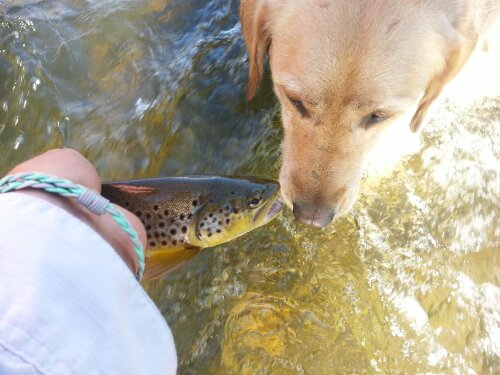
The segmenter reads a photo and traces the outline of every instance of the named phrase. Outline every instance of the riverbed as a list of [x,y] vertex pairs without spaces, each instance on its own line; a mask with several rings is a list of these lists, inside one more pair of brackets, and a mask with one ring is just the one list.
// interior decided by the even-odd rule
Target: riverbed
[[[311,229],[295,221],[289,209],[270,224],[223,246],[204,250],[181,269],[145,287],[173,330],[179,358],[179,374],[499,374],[500,370],[500,92],[499,60],[480,52],[476,65],[472,65],[441,99],[420,135],[411,134],[406,123],[390,131],[363,179],[360,197],[352,211],[324,230]],[[247,59],[238,19],[238,2],[217,0],[124,0],[71,0],[19,1],[2,1],[0,7],[0,125],[1,175],[18,162],[54,147],[73,147],[92,160],[105,180],[195,174],[250,175],[276,179],[279,174],[281,129],[279,110],[268,72],[256,100],[246,102]]]

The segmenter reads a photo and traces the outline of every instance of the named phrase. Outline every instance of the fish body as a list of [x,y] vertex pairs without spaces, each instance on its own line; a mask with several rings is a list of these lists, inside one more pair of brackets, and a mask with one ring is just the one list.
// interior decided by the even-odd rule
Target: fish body
[[196,254],[200,249],[222,244],[265,224],[278,215],[281,209],[281,204],[278,200],[279,194],[279,184],[275,181],[262,179],[207,176],[191,176],[187,177],[172,177],[103,183],[101,194],[112,202],[127,209],[139,217],[145,227],[147,235],[146,267],[144,278],[149,279],[157,278],[168,272],[173,270]]

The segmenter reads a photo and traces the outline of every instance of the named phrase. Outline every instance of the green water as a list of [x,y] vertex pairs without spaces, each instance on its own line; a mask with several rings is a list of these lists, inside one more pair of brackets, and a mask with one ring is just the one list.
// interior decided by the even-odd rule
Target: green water
[[[352,212],[325,230],[312,230],[294,221],[289,210],[269,225],[226,245],[205,251],[166,279],[145,285],[174,332],[179,358],[179,374],[500,374],[500,143],[500,96],[489,96],[464,107],[445,101],[422,134],[420,152],[406,157],[384,178],[364,178],[360,198]],[[277,103],[268,76],[256,100],[249,103],[244,99],[247,62],[237,17],[238,1],[141,1],[81,0],[2,1],[0,7],[0,126],[1,174],[22,160],[53,147],[74,147],[92,161],[106,180],[197,173],[252,175],[274,178],[278,176],[281,132]]]

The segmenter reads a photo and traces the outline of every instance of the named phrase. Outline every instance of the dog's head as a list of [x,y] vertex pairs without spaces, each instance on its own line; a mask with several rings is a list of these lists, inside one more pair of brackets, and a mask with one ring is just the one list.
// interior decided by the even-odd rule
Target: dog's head
[[438,6],[444,1],[419,1],[383,0],[369,1],[311,0],[307,1],[265,0],[242,0],[240,12],[243,33],[249,55],[249,76],[247,96],[250,100],[256,93],[262,76],[264,59],[268,52],[275,92],[281,104],[284,131],[283,162],[280,177],[283,195],[298,219],[304,223],[322,227],[330,223],[333,218],[348,211],[356,199],[363,163],[382,129],[418,103],[410,125],[413,132],[418,129],[429,106],[466,57],[462,37],[457,31],[459,15],[466,10],[457,8],[461,2],[454,1],[453,10]]

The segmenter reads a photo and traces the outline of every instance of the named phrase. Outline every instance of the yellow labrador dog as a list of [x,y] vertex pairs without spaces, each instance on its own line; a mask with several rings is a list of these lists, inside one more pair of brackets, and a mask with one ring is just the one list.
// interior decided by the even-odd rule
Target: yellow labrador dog
[[319,227],[327,226],[335,217],[347,212],[356,199],[363,165],[367,155],[382,129],[410,109],[416,108],[409,127],[417,132],[430,106],[445,86],[462,68],[475,48],[480,37],[495,20],[500,11],[500,0],[242,0],[240,10],[242,29],[249,56],[249,76],[247,96],[250,100],[256,93],[263,71],[264,58],[268,53],[275,93],[281,104],[284,130],[283,161],[280,176],[283,196],[301,222]]

